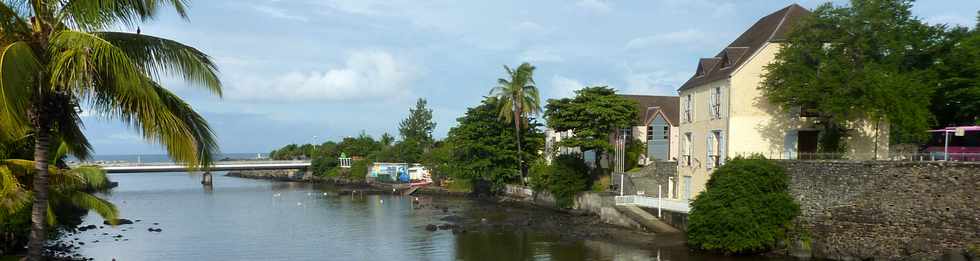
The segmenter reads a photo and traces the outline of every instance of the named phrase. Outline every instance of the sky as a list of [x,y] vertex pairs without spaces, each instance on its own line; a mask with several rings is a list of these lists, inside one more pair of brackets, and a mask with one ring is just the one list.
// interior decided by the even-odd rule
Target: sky
[[[437,125],[434,136],[442,139],[468,107],[476,106],[504,73],[503,65],[514,67],[525,61],[536,65],[535,78],[543,99],[573,96],[574,90],[593,85],[607,85],[627,94],[656,95],[676,95],[676,89],[693,74],[699,57],[711,57],[760,18],[795,2],[779,0],[533,0],[463,1],[447,0],[192,0],[187,21],[166,10],[164,15],[139,27],[142,33],[172,39],[205,51],[217,62],[224,88],[223,98],[211,95],[203,88],[172,79],[162,79],[162,83],[184,99],[205,116],[216,133],[223,153],[267,152],[288,143],[317,143],[365,133],[377,137],[386,132],[397,136],[397,126],[419,98],[427,99]],[[86,131],[97,155],[162,153],[160,146],[144,141],[138,133],[124,124],[95,114],[83,113]],[[931,24],[975,26],[980,0],[920,0],[914,5],[913,14]],[[813,9],[827,0],[802,0],[794,3]]]

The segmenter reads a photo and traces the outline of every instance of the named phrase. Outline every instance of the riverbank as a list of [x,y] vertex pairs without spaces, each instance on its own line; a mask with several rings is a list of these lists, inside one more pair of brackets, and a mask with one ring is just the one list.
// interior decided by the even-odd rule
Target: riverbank
[[[673,236],[674,240],[655,240],[656,235],[630,226],[607,222],[588,211],[560,209],[532,203],[505,196],[497,197],[481,197],[462,192],[454,192],[440,187],[429,186],[420,188],[411,195],[417,197],[442,197],[465,197],[480,203],[479,211],[470,210],[471,213],[457,213],[460,209],[458,205],[442,203],[435,203],[430,199],[426,202],[418,202],[417,208],[443,212],[447,214],[442,223],[433,223],[428,227],[443,230],[451,230],[455,233],[463,233],[477,231],[485,232],[502,229],[507,230],[547,231],[555,233],[560,239],[569,241],[584,240],[606,240],[621,244],[628,244],[636,246],[644,246],[656,243],[660,247],[684,246],[683,237]],[[387,194],[402,195],[410,188],[404,184],[370,183],[333,178],[316,177],[304,171],[294,170],[258,170],[254,171],[230,171],[224,176],[251,179],[261,179],[288,182],[316,183],[334,186],[338,194],[347,195],[376,195]]]

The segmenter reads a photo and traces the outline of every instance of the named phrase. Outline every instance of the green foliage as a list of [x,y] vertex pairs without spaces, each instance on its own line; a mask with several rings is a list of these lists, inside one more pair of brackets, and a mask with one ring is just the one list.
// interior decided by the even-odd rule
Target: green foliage
[[591,180],[590,169],[581,156],[577,154],[563,154],[555,157],[550,165],[540,164],[535,164],[532,169],[529,183],[533,189],[541,191],[549,191],[555,198],[559,207],[571,207],[576,196],[581,192],[590,190]]
[[939,31],[928,26],[910,14],[911,0],[874,0],[864,1],[852,0],[850,6],[836,7],[829,3],[818,7],[813,13],[796,24],[776,56],[776,61],[769,65],[761,89],[769,101],[790,112],[801,106],[819,113],[820,126],[825,130],[820,138],[820,149],[825,152],[840,152],[846,149],[841,140],[848,135],[848,130],[858,128],[852,124],[855,120],[869,119],[872,125],[879,121],[890,125],[893,132],[922,137],[930,124],[931,115],[929,108],[935,85],[927,83],[928,69],[936,57],[930,53]]
[[800,208],[789,193],[788,188],[789,179],[782,167],[769,160],[758,158],[747,159],[743,158],[736,158],[715,170],[707,184],[704,192],[698,195],[691,205],[691,210],[688,222],[688,244],[696,248],[733,254],[757,253],[769,250],[785,239],[787,229],[791,227],[791,222],[800,212]]
[[[936,118],[936,127],[971,125],[980,125],[980,28],[975,27],[971,29],[957,27],[945,31],[938,47],[934,52],[937,58],[937,62],[931,66],[930,85],[936,86],[937,90],[932,98],[932,111]],[[977,22],[980,23],[980,15]]]
[[640,156],[645,155],[647,149],[646,144],[638,139],[631,139],[626,142],[625,147],[625,159],[624,170],[631,170],[640,166],[638,164]]
[[526,127],[534,128],[531,121],[531,117],[540,113],[540,100],[539,93],[533,78],[533,73],[536,68],[527,62],[523,63],[515,70],[505,65],[504,67],[508,77],[506,78],[499,78],[497,86],[491,90],[490,95],[498,100],[498,116],[503,122],[511,124],[514,128],[516,149],[518,157],[515,166],[523,179],[524,171],[526,167],[526,162],[523,156],[524,153],[522,133]]
[[[516,167],[519,161],[516,145],[517,136],[509,124],[499,121],[498,116],[499,101],[495,98],[486,98],[480,105],[468,109],[464,116],[457,119],[458,125],[450,130],[447,140],[453,145],[451,160],[452,178],[477,182],[482,181],[489,181],[499,188],[506,183],[520,182],[521,175]],[[522,129],[521,141],[522,147],[521,158],[532,160],[540,156],[535,153],[543,148],[544,138],[543,134],[537,127],[541,125],[531,118],[529,128]]]
[[434,181],[438,181],[443,180],[451,176],[454,171],[455,164],[452,162],[453,158],[454,146],[452,142],[446,140],[444,141],[436,142],[435,147],[428,152],[422,157],[421,162],[430,172],[431,176]]
[[365,180],[366,176],[370,169],[373,164],[373,162],[366,160],[359,160],[353,162],[347,177],[348,179],[356,181],[360,181]]
[[571,147],[580,147],[583,151],[596,150],[597,158],[601,158],[604,152],[614,150],[613,146],[610,142],[610,134],[619,129],[633,126],[638,113],[635,102],[616,94],[614,89],[602,86],[588,87],[575,91],[576,97],[572,98],[552,99],[548,101],[544,115],[549,127],[557,131],[564,131],[571,130],[575,135],[562,140],[558,146]]
[[[433,112],[432,109],[427,108],[427,102],[425,99],[419,98],[414,108],[411,108],[408,117],[399,123],[399,131],[403,142],[408,141],[414,143],[410,145],[427,150],[433,143],[432,133],[437,124],[432,119]],[[405,161],[408,162],[416,162],[414,161]]]

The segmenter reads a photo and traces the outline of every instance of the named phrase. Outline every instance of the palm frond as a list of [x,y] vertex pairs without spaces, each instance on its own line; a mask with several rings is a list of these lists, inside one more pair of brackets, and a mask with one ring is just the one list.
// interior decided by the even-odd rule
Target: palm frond
[[9,137],[19,137],[26,133],[30,126],[27,121],[26,116],[33,94],[35,79],[41,66],[37,58],[33,53],[29,45],[25,42],[17,42],[4,46],[0,55],[0,134]]
[[[141,95],[147,92],[145,88],[136,88],[143,86],[142,82],[145,78],[142,72],[123,50],[96,35],[79,31],[63,30],[54,34],[50,41],[50,45],[48,49],[51,53],[52,61],[49,66],[51,74],[51,86],[67,89],[83,98],[87,96],[94,83],[101,80],[105,83],[111,83],[114,88],[127,88],[135,95]],[[108,79],[97,79],[97,77],[108,78]]]
[[109,180],[105,171],[101,167],[97,166],[77,166],[68,171],[80,177],[83,181],[85,185],[89,188],[97,190],[101,190],[107,188],[109,184]]
[[94,211],[107,220],[116,220],[118,217],[118,210],[115,205],[108,201],[88,193],[77,191],[71,191],[60,195],[64,200],[77,207]]
[[4,166],[0,166],[0,218],[5,217],[22,209],[30,204],[30,193],[23,188],[14,174],[9,169]]
[[187,82],[202,86],[218,96],[222,96],[221,83],[217,74],[218,68],[209,56],[194,48],[171,40],[145,35],[117,32],[100,32],[94,34],[120,48],[136,65],[141,67],[146,74],[156,79],[161,75],[182,77]]
[[180,119],[186,129],[190,131],[191,137],[195,142],[197,163],[195,164],[204,167],[213,165],[214,158],[218,153],[218,143],[213,131],[203,116],[199,114],[188,104],[171,92],[154,82],[150,83],[168,109],[169,112]]
[[161,8],[172,7],[183,18],[187,18],[187,0],[66,0],[58,15],[59,20],[69,24],[76,28],[89,31],[103,29],[120,24],[133,27],[141,23],[155,18]]

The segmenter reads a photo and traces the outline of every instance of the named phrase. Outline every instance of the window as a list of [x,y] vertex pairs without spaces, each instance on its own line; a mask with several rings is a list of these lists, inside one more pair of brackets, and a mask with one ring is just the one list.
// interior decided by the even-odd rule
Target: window
[[722,134],[720,130],[716,130],[709,133],[706,138],[707,140],[706,152],[707,156],[707,163],[706,165],[709,170],[715,167],[722,165],[723,161],[722,157],[724,148]]
[[685,134],[684,144],[682,145],[683,149],[683,154],[682,156],[683,164],[687,166],[692,166],[691,157],[692,152],[693,150],[693,146],[692,135],[690,132],[686,133]]
[[715,87],[712,92],[710,97],[709,104],[709,112],[711,119],[721,119],[721,87]]
[[684,121],[688,123],[692,122],[693,121],[692,112],[692,102],[693,102],[691,94],[688,94],[685,99],[684,112]]

